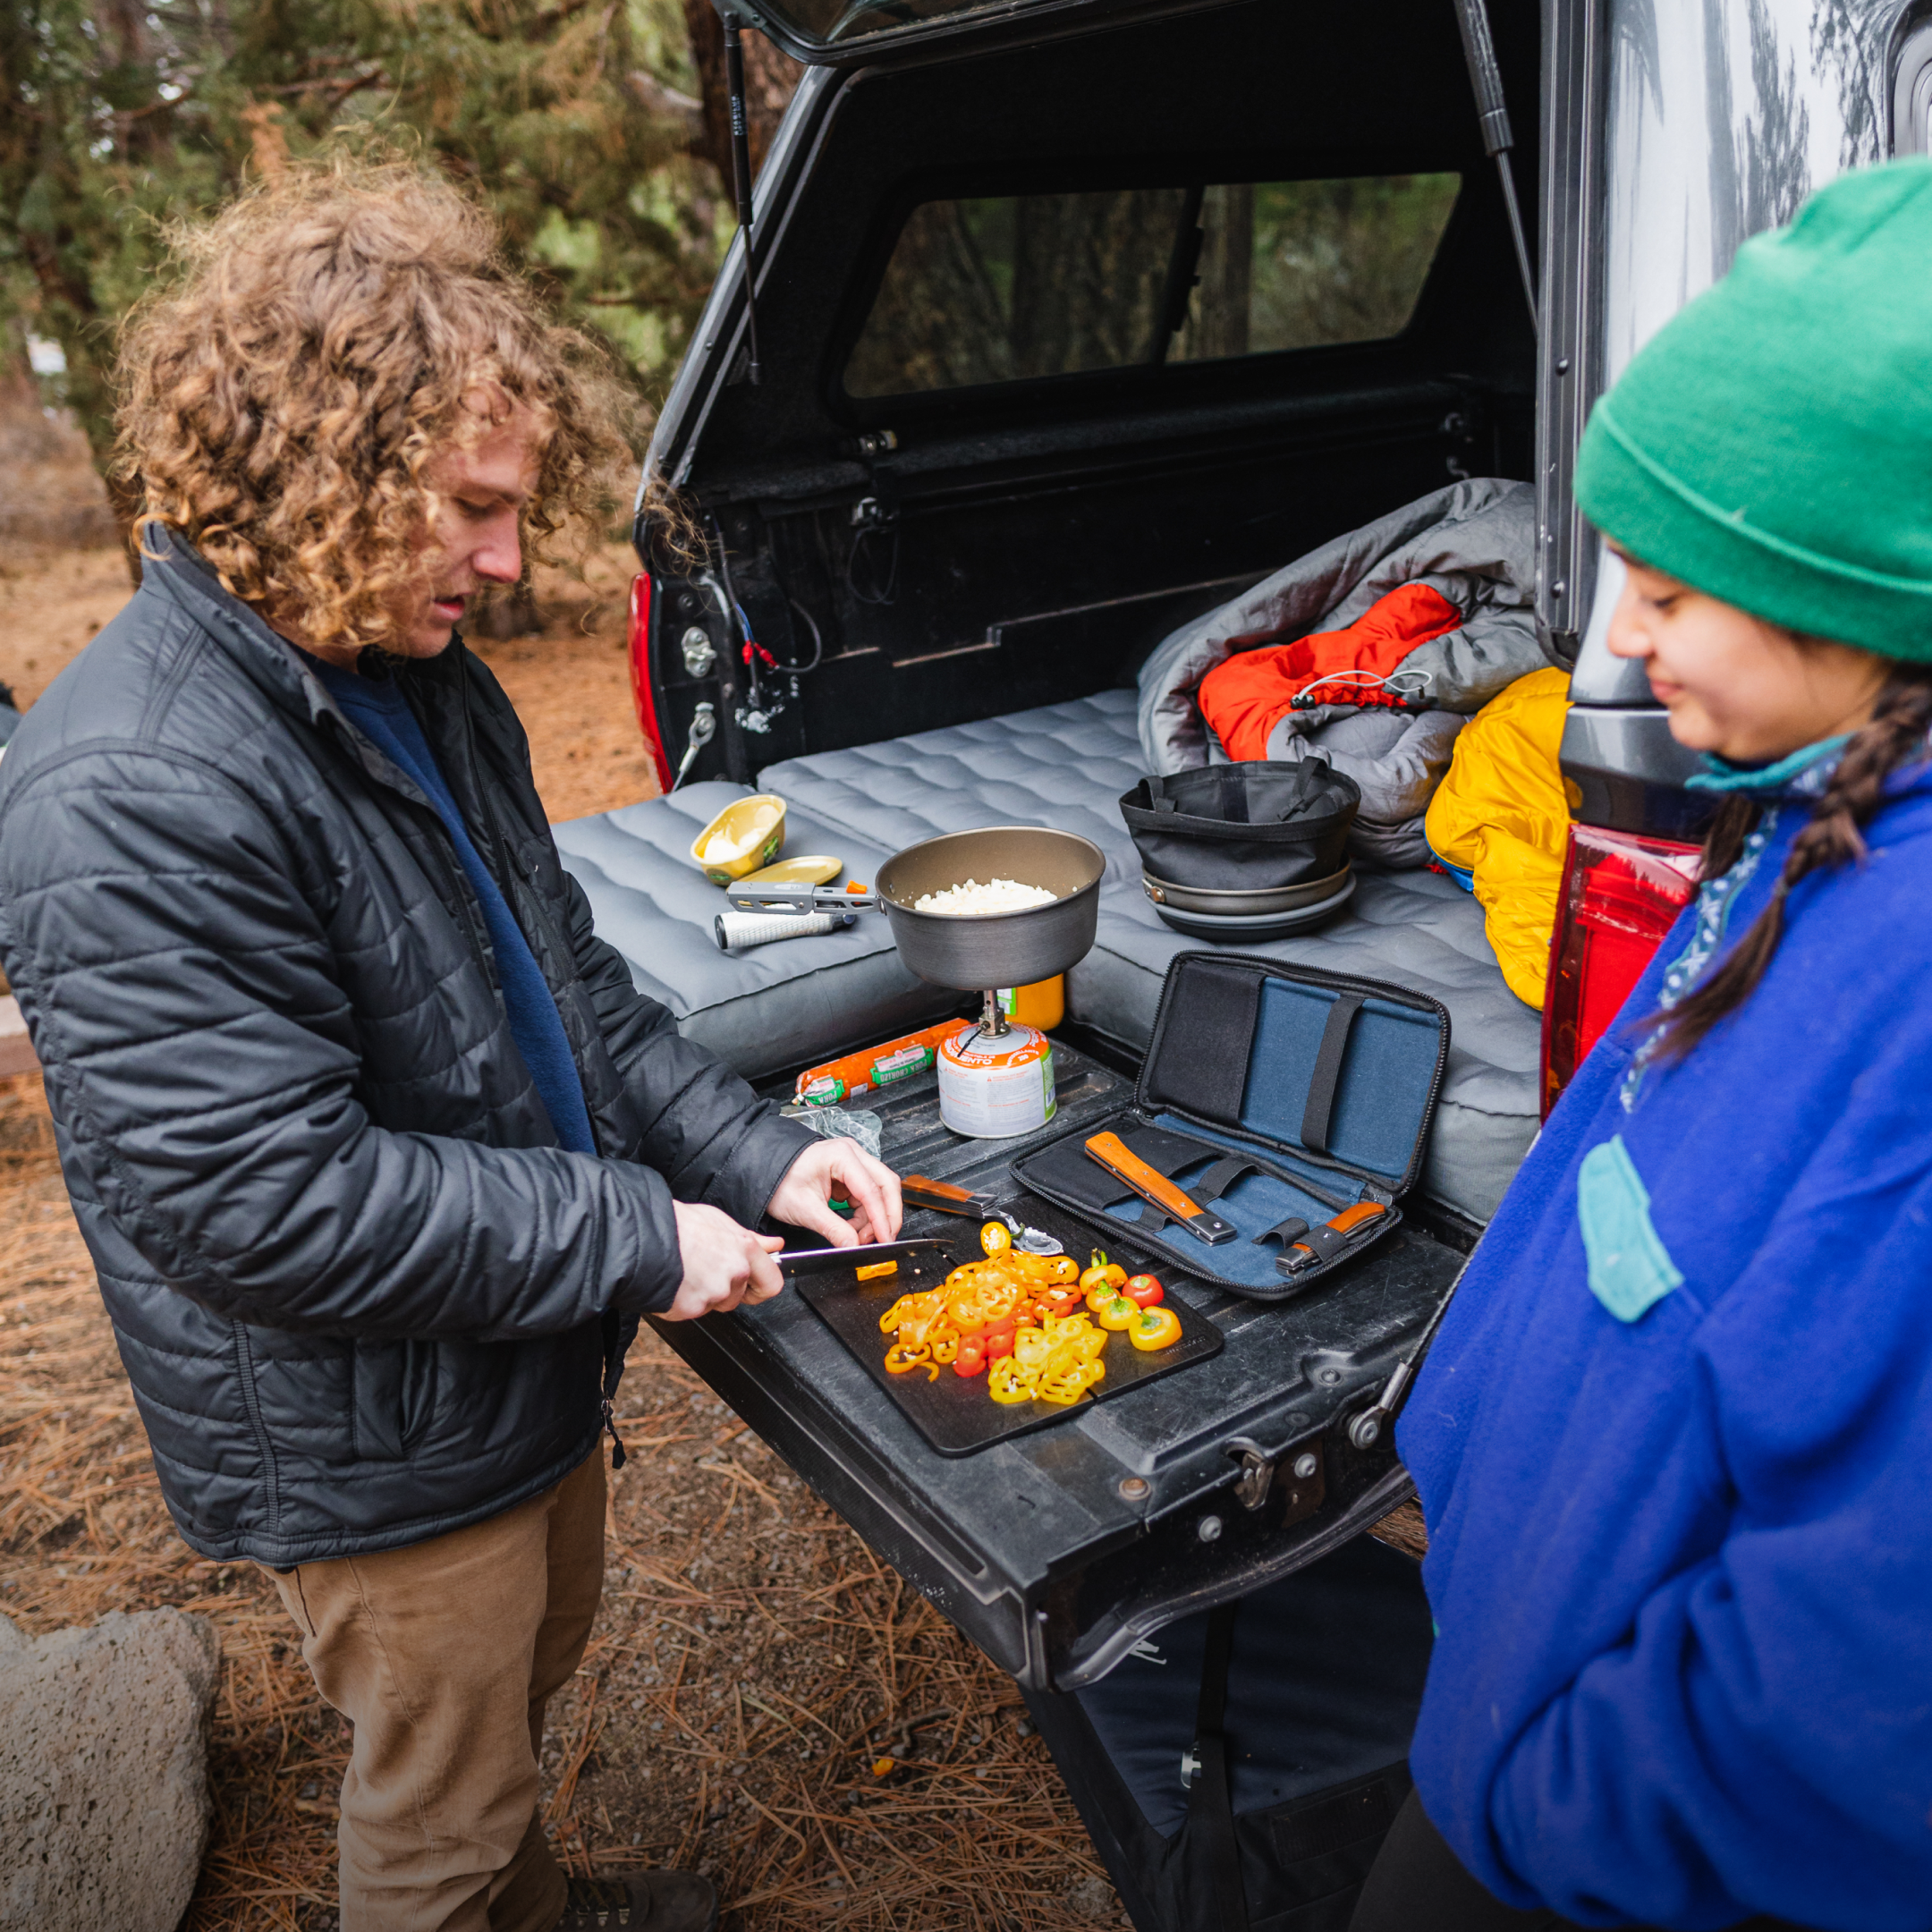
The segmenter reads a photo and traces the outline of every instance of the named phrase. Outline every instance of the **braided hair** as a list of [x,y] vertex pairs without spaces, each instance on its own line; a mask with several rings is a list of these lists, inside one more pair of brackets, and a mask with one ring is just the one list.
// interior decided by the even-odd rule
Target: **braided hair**
[[[1871,720],[1852,735],[1809,819],[1794,839],[1769,902],[1710,977],[1669,1013],[1653,1017],[1663,1057],[1682,1059],[1716,1023],[1745,1003],[1767,971],[1782,936],[1785,902],[1792,887],[1812,872],[1864,860],[1867,851],[1862,831],[1882,803],[1885,782],[1894,772],[1924,756],[1932,719],[1932,666],[1897,664],[1880,690]],[[1701,877],[1716,879],[1735,864],[1760,814],[1758,805],[1734,793],[1722,805],[1703,845]]]

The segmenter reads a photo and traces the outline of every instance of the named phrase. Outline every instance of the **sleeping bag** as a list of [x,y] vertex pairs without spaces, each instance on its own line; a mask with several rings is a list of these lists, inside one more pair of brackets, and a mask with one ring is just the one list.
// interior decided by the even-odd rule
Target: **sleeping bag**
[[1408,699],[1415,708],[1431,708],[1426,673],[1410,673],[1400,688],[1391,686],[1405,660],[1418,647],[1462,626],[1462,611],[1428,584],[1410,582],[1382,597],[1353,624],[1266,648],[1246,648],[1256,640],[1232,638],[1233,654],[1202,680],[1197,695],[1200,711],[1233,761],[1267,758],[1269,734],[1295,710],[1311,708],[1315,703],[1395,708]]
[[[1392,868],[1428,863],[1422,817],[1464,720],[1520,677],[1546,665],[1533,620],[1535,491],[1529,484],[1475,478],[1432,493],[1299,559],[1227,604],[1174,631],[1150,656],[1139,677],[1140,741],[1149,771],[1165,775],[1240,755],[1281,761],[1318,756],[1355,781],[1363,796],[1350,850],[1361,862]],[[1362,700],[1365,682],[1396,674],[1400,686],[1424,693],[1431,709],[1411,713]],[[1202,713],[1211,704],[1241,748],[1239,752]],[[1337,672],[1357,672],[1346,703]]]
[[1472,891],[1486,911],[1486,931],[1507,984],[1525,1004],[1541,1008],[1571,821],[1558,758],[1569,702],[1567,673],[1547,668],[1518,681],[1470,720],[1457,741],[1450,770],[1427,810],[1428,844],[1445,867]]

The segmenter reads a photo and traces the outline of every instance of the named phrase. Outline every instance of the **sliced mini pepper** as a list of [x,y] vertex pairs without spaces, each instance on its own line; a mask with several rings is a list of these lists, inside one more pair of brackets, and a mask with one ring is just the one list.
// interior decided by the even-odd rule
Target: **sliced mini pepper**
[[1158,1280],[1151,1275],[1143,1273],[1129,1277],[1122,1292],[1139,1308],[1146,1309],[1160,1304],[1164,1299],[1164,1289]]
[[1170,1308],[1154,1307],[1139,1311],[1127,1332],[1131,1342],[1137,1350],[1153,1352],[1165,1348],[1182,1338],[1182,1326],[1178,1317]]
[[1003,1222],[989,1220],[982,1225],[979,1235],[980,1244],[986,1255],[989,1258],[1003,1256],[1012,1249],[1012,1233]]
[[953,1365],[955,1374],[962,1377],[970,1378],[984,1372],[988,1360],[978,1337],[967,1337],[960,1343]]

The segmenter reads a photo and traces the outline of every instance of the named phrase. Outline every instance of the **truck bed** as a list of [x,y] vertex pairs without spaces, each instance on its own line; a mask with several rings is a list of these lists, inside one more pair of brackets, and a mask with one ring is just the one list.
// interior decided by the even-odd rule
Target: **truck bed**
[[[1135,1058],[1146,1046],[1165,969],[1175,954],[1203,945],[1163,925],[1140,887],[1140,865],[1116,803],[1144,773],[1132,691],[1123,690],[773,765],[760,772],[757,786],[788,801],[787,852],[832,852],[861,880],[896,849],[939,833],[1006,823],[1047,825],[1089,836],[1108,855],[1095,949],[1068,977],[1068,1017]],[[899,962],[884,919],[866,918],[851,932],[779,943],[735,957],[717,952],[710,927],[723,900],[689,860],[691,840],[739,789],[716,782],[555,829],[564,860],[589,894],[599,932],[627,957],[639,987],[671,1006],[690,1035],[713,1046],[753,1080],[894,1034],[959,1009],[959,996],[917,982]],[[1507,990],[1484,933],[1481,908],[1453,881],[1434,873],[1364,874],[1346,911],[1317,931],[1241,950],[1407,986],[1441,1000],[1452,1014],[1451,1049],[1419,1192],[1478,1224],[1487,1221],[1538,1127],[1538,1016]]]

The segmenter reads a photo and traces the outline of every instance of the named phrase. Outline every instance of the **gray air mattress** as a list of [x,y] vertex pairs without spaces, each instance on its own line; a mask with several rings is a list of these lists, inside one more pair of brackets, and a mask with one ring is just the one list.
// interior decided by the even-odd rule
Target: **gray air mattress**
[[[1165,927],[1140,889],[1140,867],[1116,802],[1143,773],[1134,691],[1109,691],[1079,700],[769,767],[758,785],[788,800],[788,852],[835,852],[860,878],[893,851],[934,834],[993,824],[1032,823],[1080,832],[1108,856],[1095,949],[1068,977],[1069,1017],[1137,1053],[1146,1045],[1168,962],[1200,945]],[[958,996],[919,986],[899,965],[883,918],[869,916],[854,932],[780,943],[729,959],[715,948],[710,923],[723,899],[689,861],[691,841],[734,789],[708,784],[555,829],[564,860],[589,894],[600,933],[630,961],[638,986],[669,1005],[686,1030],[755,1078],[902,1031],[959,1007]],[[1504,987],[1473,898],[1436,873],[1364,874],[1347,911],[1319,931],[1242,949],[1330,970],[1391,980],[1438,997],[1452,1013],[1452,1049],[1421,1185],[1426,1194],[1486,1222],[1536,1132],[1539,1019]]]

